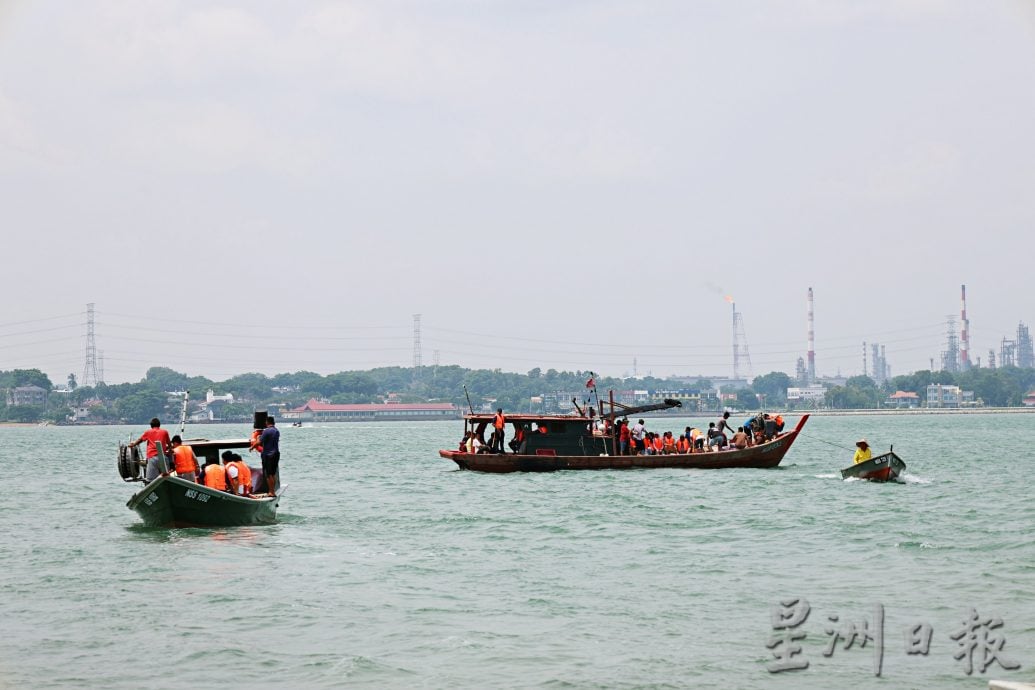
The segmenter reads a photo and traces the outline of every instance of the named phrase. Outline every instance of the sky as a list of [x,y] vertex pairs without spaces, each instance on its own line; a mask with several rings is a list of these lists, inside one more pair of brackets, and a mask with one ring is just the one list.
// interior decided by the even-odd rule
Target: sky
[[973,360],[1035,318],[1028,281],[1035,250],[1035,88],[1035,3],[1030,0],[643,0],[393,0],[324,2],[0,1],[0,370],[39,367],[57,383],[85,371],[87,304],[95,304],[95,339],[107,383],[140,380],[151,365],[221,380],[242,372],[336,371],[415,363],[415,314],[420,314],[420,361],[522,372],[532,369],[589,370],[612,376],[732,375],[734,299],[750,358],[740,363],[741,376],[793,370],[807,349],[806,293],[814,288],[817,374],[862,374],[862,343],[883,343],[892,375],[928,368],[945,348],[948,315],[960,317],[960,285],[966,284]]

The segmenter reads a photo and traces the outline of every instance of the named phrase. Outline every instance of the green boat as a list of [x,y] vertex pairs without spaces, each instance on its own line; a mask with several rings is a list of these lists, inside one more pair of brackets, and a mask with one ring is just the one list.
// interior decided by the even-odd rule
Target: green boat
[[[147,527],[215,527],[270,524],[276,522],[276,509],[285,488],[283,484],[276,493],[268,491],[260,468],[253,468],[253,496],[240,496],[192,482],[173,475],[161,476],[147,484],[127,501],[127,507],[137,512]],[[217,463],[223,450],[248,449],[251,442],[247,439],[215,440],[202,439],[184,440],[183,445],[192,447],[201,465],[205,459]],[[140,459],[139,448],[120,444],[117,469],[125,482],[142,481],[140,471],[144,464]],[[160,462],[165,462],[164,455],[159,447]]]

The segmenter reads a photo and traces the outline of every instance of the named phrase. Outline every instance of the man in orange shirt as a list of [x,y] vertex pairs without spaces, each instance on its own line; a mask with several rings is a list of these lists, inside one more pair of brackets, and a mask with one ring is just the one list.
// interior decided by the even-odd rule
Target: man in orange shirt
[[164,456],[168,458],[171,448],[171,440],[166,430],[160,428],[160,420],[156,417],[151,419],[149,430],[145,431],[137,440],[129,444],[129,447],[134,447],[146,441],[146,454],[147,464],[145,474],[145,482],[151,482],[161,474],[168,474],[168,460],[164,466],[159,467],[158,456],[158,446],[160,442]]

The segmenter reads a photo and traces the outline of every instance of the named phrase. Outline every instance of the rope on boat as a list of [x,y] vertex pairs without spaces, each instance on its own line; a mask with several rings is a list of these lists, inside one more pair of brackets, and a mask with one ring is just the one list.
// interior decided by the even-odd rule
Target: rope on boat
[[[852,452],[855,452],[855,447],[849,447],[834,443],[818,437],[799,431],[799,435],[815,440],[840,449],[845,450]],[[873,448],[873,444],[870,444],[870,447]]]

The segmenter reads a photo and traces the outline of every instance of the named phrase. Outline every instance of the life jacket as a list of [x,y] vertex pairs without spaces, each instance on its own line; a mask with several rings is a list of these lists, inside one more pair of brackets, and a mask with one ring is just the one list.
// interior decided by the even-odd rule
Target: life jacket
[[206,466],[204,473],[204,486],[222,491],[226,491],[227,487],[225,468],[218,464],[210,464]]
[[494,428],[498,430],[502,430],[505,425],[505,418],[503,414],[497,413],[494,417],[493,424]]
[[242,461],[234,461],[228,464],[237,468],[238,474],[237,480],[238,484],[238,489],[237,493],[240,495],[245,495],[251,492],[251,472],[247,464]]
[[679,437],[681,438],[677,441],[676,448],[677,452],[684,453],[689,449],[690,445],[688,440],[684,437]]
[[675,439],[671,436],[666,436],[663,440],[664,448],[667,450],[673,450],[675,447]]
[[261,453],[263,449],[262,446],[257,444],[258,440],[261,436],[263,430],[255,429],[252,432],[250,440],[256,451]]
[[653,443],[653,447],[656,451],[660,451],[663,449],[664,443],[660,436],[655,436]]
[[188,446],[180,445],[173,449],[173,462],[175,471],[179,474],[184,474],[196,471],[197,467],[196,460],[192,449]]
[[778,428],[783,426],[784,425],[784,421],[781,415],[777,415],[775,418],[776,424]]

